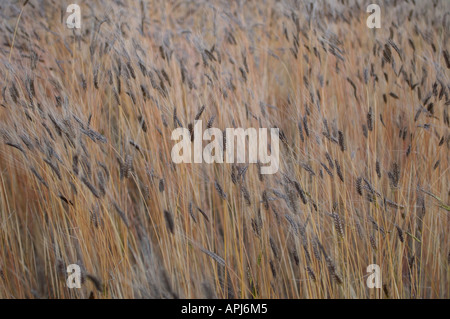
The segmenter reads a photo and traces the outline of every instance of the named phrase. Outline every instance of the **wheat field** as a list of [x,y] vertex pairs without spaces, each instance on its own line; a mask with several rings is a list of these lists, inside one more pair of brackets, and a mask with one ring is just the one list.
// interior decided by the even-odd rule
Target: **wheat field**
[[[450,1],[381,1],[381,28],[368,29],[365,1],[272,1],[152,1],[77,1],[81,9],[81,29],[69,29],[66,24],[68,3],[53,0],[1,1],[0,5],[0,298],[450,298],[450,174],[449,170],[450,126],[450,57],[449,53]],[[177,127],[190,128],[196,119],[216,128],[280,128],[280,168],[276,174],[261,175],[260,164],[230,163],[173,164],[171,132]],[[67,288],[67,265],[78,264],[82,270],[81,289]],[[382,288],[368,288],[368,265],[380,265]]]

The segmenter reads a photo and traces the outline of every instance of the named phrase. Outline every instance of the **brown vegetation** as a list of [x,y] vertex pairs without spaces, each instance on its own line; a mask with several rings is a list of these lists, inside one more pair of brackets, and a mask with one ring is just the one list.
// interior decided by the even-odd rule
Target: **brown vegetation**
[[[6,0],[0,6],[0,298],[177,298],[446,298],[450,297],[449,116],[450,95],[449,1],[385,1],[382,5],[382,29],[366,28],[367,10],[360,2],[298,1],[82,1],[82,29],[73,31],[65,26],[65,9],[59,1],[30,0],[25,6]],[[171,134],[174,127],[191,127],[196,118],[213,127],[280,127],[280,171],[275,175],[261,175],[256,164],[174,164],[171,159]],[[65,282],[67,265],[76,263],[83,268],[83,289],[68,289]],[[380,264],[384,289],[370,289],[366,287],[367,265]]]

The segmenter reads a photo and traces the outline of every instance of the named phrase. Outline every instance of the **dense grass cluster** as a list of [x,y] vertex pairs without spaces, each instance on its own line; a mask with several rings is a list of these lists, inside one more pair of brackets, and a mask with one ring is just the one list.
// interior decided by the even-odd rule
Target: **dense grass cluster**
[[[450,191],[449,186],[450,106],[449,1],[382,1],[382,29],[367,29],[365,4],[359,1],[130,1],[80,1],[83,25],[78,31],[65,26],[67,4],[54,0],[30,0],[24,6],[16,1],[0,2],[0,298],[411,298],[450,297]],[[280,128],[280,171],[274,175],[262,175],[258,164],[173,164],[171,133],[177,127],[191,128],[196,118],[217,128]],[[84,272],[82,289],[66,288],[66,266],[78,263]],[[383,289],[369,289],[366,284],[368,265],[381,266]]]

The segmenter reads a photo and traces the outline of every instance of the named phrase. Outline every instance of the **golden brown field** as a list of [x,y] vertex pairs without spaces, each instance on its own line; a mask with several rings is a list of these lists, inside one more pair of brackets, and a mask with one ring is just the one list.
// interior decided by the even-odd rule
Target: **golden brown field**
[[[450,111],[449,1],[381,1],[381,29],[368,29],[365,1],[149,1],[78,1],[82,11],[81,29],[69,29],[65,24],[69,2],[46,0],[2,1],[0,7],[0,298],[450,298],[450,189],[449,185]],[[190,127],[196,118],[217,128],[280,128],[280,170],[274,175],[261,175],[257,164],[173,164],[171,132],[177,127]],[[77,263],[82,269],[82,289],[68,289],[66,266]],[[382,289],[369,289],[366,284],[369,264],[381,266]]]

